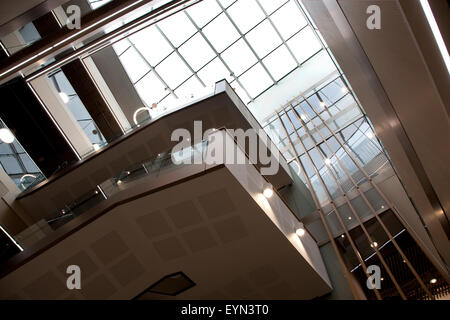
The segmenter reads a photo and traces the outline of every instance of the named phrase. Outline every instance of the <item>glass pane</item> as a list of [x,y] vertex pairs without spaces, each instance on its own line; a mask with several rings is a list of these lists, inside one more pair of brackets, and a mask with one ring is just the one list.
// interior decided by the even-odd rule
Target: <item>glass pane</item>
[[273,83],[269,76],[260,63],[259,63],[253,67],[248,71],[240,77],[240,80],[247,90],[252,97],[255,97],[263,91],[273,84]]
[[172,48],[157,29],[155,26],[151,26],[140,31],[129,37],[130,40],[136,47],[150,64],[154,66],[167,56],[172,52]]
[[158,25],[174,46],[178,47],[191,36],[197,31],[193,24],[190,21],[185,14],[175,14],[165,19],[158,23]]
[[246,0],[244,1],[240,0],[234,4],[227,10],[229,14],[235,23],[243,34],[247,33],[250,29],[265,18],[265,16],[263,12],[257,4],[255,0]]
[[272,26],[269,21],[266,20],[259,25],[254,29],[250,31],[246,37],[250,44],[258,55],[261,58],[265,56],[279,45],[280,45],[282,41]]
[[224,65],[219,58],[216,58],[198,72],[198,75],[206,85],[210,85],[215,83],[223,79],[227,79],[230,83],[233,79],[230,75],[230,73]]
[[307,27],[287,42],[287,43],[293,52],[300,64],[317,52],[322,49],[320,42],[318,41],[311,28]]
[[130,47],[130,44],[128,40],[127,39],[123,39],[123,40],[117,42],[113,44],[113,49],[115,50],[116,54],[120,56],[124,51]]
[[195,76],[193,76],[179,87],[175,92],[178,97],[184,101],[188,101],[201,97],[204,90],[205,89],[198,80]]
[[124,53],[119,57],[130,79],[133,83],[143,76],[143,75],[151,69],[149,67],[142,58],[136,51],[134,48],[130,48]]
[[239,38],[239,34],[224,13],[223,13],[215,19],[204,28],[203,31],[206,36],[215,48],[219,53],[226,49],[229,45]]
[[294,1],[290,1],[279,10],[273,14],[271,18],[277,28],[284,39],[286,40],[293,35],[302,28],[307,25],[307,21],[304,18]]
[[238,76],[246,70],[255,63],[257,62],[257,59],[243,39],[241,39],[223,53],[222,56],[225,61],[234,73],[234,74]]
[[200,34],[196,34],[196,35],[183,45],[179,48],[179,52],[183,55],[185,59],[190,65],[194,70],[197,70],[204,66],[205,64],[215,57],[214,51],[210,47],[208,44]]
[[222,11],[220,7],[215,0],[204,0],[187,9],[188,14],[192,17],[198,27],[202,28],[204,26],[209,22]]
[[156,76],[154,72],[150,72],[135,85],[136,89],[143,100],[148,106],[152,106],[154,103],[158,103],[169,91],[165,88],[163,84]]
[[280,79],[295,68],[298,66],[295,61],[285,46],[283,45],[277,49],[263,60],[264,65],[265,64],[269,71],[276,80]]
[[259,0],[259,2],[263,7],[267,14],[270,14],[277,9],[287,1],[285,0]]
[[165,59],[162,63],[155,68],[157,72],[172,89],[176,88],[180,83],[187,79],[192,74],[186,65],[174,51],[167,59]]

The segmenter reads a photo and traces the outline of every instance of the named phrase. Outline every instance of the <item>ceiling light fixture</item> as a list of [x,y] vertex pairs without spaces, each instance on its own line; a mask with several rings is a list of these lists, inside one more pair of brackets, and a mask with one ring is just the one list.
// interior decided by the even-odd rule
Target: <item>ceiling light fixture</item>
[[0,131],[0,140],[5,143],[9,144],[13,142],[14,142],[15,138],[10,129],[6,128],[1,128]]
[[64,103],[67,104],[69,101],[70,100],[68,95],[64,92],[59,92],[59,95]]
[[450,58],[444,41],[430,6],[427,0],[420,0],[420,2],[428,22],[431,28],[434,37],[444,61],[445,64],[449,73],[450,73]]
[[263,195],[267,198],[271,198],[273,195],[273,190],[272,186],[269,186],[265,188],[263,192]]
[[378,247],[378,244],[375,240],[373,243],[372,242],[370,246],[373,248],[374,248]]
[[302,237],[305,233],[306,232],[304,228],[303,224],[301,224],[301,228],[300,226],[296,231],[297,236]]
[[435,278],[434,278],[430,280],[430,283],[433,284],[437,283],[437,279]]

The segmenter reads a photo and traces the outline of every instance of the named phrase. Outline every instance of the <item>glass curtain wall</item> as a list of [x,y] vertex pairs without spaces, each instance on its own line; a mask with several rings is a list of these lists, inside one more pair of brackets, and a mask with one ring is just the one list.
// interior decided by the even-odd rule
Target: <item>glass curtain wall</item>
[[[264,125],[265,130],[283,153],[291,166],[309,188],[314,198],[320,219],[306,226],[316,236],[323,241],[331,240],[338,254],[343,257],[343,267],[346,273],[358,271],[362,289],[366,287],[368,260],[375,257],[386,279],[392,284],[389,292],[375,289],[366,291],[367,296],[374,299],[397,298],[407,299],[411,297],[427,299],[435,298],[431,288],[437,273],[427,258],[423,258],[431,265],[432,271],[428,269],[419,274],[422,263],[412,255],[412,251],[406,251],[398,243],[404,238],[396,239],[406,230],[392,204],[374,181],[383,181],[395,174],[367,119],[361,111],[342,75],[292,100],[277,111]],[[400,272],[387,258],[393,256],[393,251],[404,265]],[[411,237],[410,241],[421,252]],[[389,218],[381,218],[380,213]],[[360,230],[355,235],[355,229]]]
[[62,100],[83,130],[93,145],[95,150],[107,143],[105,139],[94,121],[68,80],[63,71],[59,70],[58,71],[50,74],[48,76]]
[[213,91],[214,83],[225,78],[245,103],[252,101],[306,61],[323,49],[321,45],[298,6],[294,0],[238,0],[234,1],[216,0],[205,0],[115,43],[113,47],[125,68],[129,77],[145,104],[151,108],[150,113],[152,117],[172,108],[193,100]]
[[26,152],[22,146],[12,133],[0,119],[0,163],[3,169],[14,182],[21,191],[22,191],[44,180],[46,178],[31,158]]

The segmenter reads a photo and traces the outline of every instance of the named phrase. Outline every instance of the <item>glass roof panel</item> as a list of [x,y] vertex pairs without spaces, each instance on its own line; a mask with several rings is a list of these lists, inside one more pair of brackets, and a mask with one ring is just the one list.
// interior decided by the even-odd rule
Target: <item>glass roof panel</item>
[[154,72],[150,72],[135,85],[136,89],[140,96],[146,104],[147,106],[151,107],[154,103],[158,103],[165,95],[169,93],[165,88],[161,81],[157,78]]
[[224,60],[234,73],[237,76],[241,74],[253,64],[256,63],[257,59],[243,39],[241,39],[234,44],[222,54]]
[[134,48],[130,48],[121,55],[120,59],[124,66],[130,79],[133,83],[143,76],[143,75],[151,69],[148,66]]
[[269,21],[266,20],[249,32],[246,36],[250,44],[258,55],[259,57],[263,57],[267,55],[271,51],[277,47],[282,41]]
[[202,28],[204,26],[209,22],[222,11],[220,7],[215,0],[204,0],[199,3],[194,5],[187,9],[187,13],[192,17],[198,27]]
[[235,0],[218,0],[224,8],[226,8],[230,6],[235,2],[237,1]]
[[247,33],[254,26],[265,18],[265,16],[263,12],[257,4],[255,0],[246,0],[244,1],[240,0],[233,4],[227,11],[235,23],[243,34]]
[[117,55],[121,55],[124,51],[130,47],[130,44],[128,40],[127,39],[123,39],[123,40],[117,42],[113,44],[113,48],[115,51]]
[[233,79],[228,71],[228,70],[220,60],[219,58],[215,58],[215,59],[199,71],[198,75],[206,85],[210,85],[215,83],[223,79],[227,79],[230,83]]
[[244,103],[248,103],[251,99],[243,89],[237,82],[238,81],[233,81],[230,85],[236,93]]
[[192,76],[192,77],[180,86],[175,92],[176,95],[181,99],[187,102],[187,101],[195,99],[201,97],[206,90],[195,76]]
[[299,63],[303,62],[314,54],[318,51],[322,49],[321,43],[318,40],[314,34],[311,28],[309,26],[304,29],[288,41],[286,42],[294,53]]
[[239,38],[239,33],[231,23],[224,13],[220,15],[204,28],[203,31],[206,36],[210,41],[216,50],[220,53],[236,40]]
[[285,0],[257,0],[263,7],[267,14],[270,14],[277,9],[287,1]]
[[197,31],[195,27],[187,17],[184,13],[180,14],[175,14],[165,19],[158,23],[158,25],[174,46],[178,47],[191,36]]
[[156,28],[155,26],[150,26],[140,31],[129,37],[130,40],[136,47],[145,57],[150,64],[154,66],[167,56],[173,51],[173,49]]
[[286,40],[298,31],[303,27],[307,25],[307,22],[298,8],[292,0],[285,5],[271,16],[272,20],[282,36]]
[[162,63],[156,67],[156,70],[166,82],[172,89],[176,88],[182,82],[191,76],[191,72],[186,65],[174,51],[167,59],[165,59]]
[[269,71],[276,80],[280,79],[295,68],[298,66],[295,61],[289,52],[287,48],[283,45],[277,49],[264,59],[263,58],[263,63],[265,64]]
[[246,88],[251,96],[254,97],[256,96],[273,84],[273,83],[269,76],[260,63],[259,63],[253,67],[248,71],[240,77],[240,80],[245,88]]
[[198,33],[179,48],[179,51],[194,70],[198,70],[215,57],[215,53],[204,39],[201,34]]

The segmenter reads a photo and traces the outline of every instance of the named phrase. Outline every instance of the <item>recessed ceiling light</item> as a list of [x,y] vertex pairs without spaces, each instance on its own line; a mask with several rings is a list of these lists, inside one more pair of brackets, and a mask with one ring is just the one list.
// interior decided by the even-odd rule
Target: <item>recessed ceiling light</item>
[[11,131],[7,128],[1,128],[0,131],[0,140],[5,143],[9,144],[13,142],[14,142],[15,138]]
[[373,243],[372,242],[370,246],[373,248],[378,247],[378,244],[375,240]]
[[351,220],[353,218],[349,216],[348,219],[349,220]]
[[430,280],[430,283],[433,284],[437,283],[437,279],[435,278],[434,278]]
[[346,236],[343,234],[342,233],[341,238],[344,238]]
[[267,198],[271,198],[273,194],[273,190],[272,187],[266,187],[263,192],[263,195]]
[[301,227],[297,229],[296,232],[297,236],[302,237],[305,233],[305,229],[302,227]]
[[383,277],[379,280],[384,281],[384,278]]
[[68,95],[64,92],[59,92],[59,94],[62,100],[65,104],[69,102],[69,100],[70,100]]

